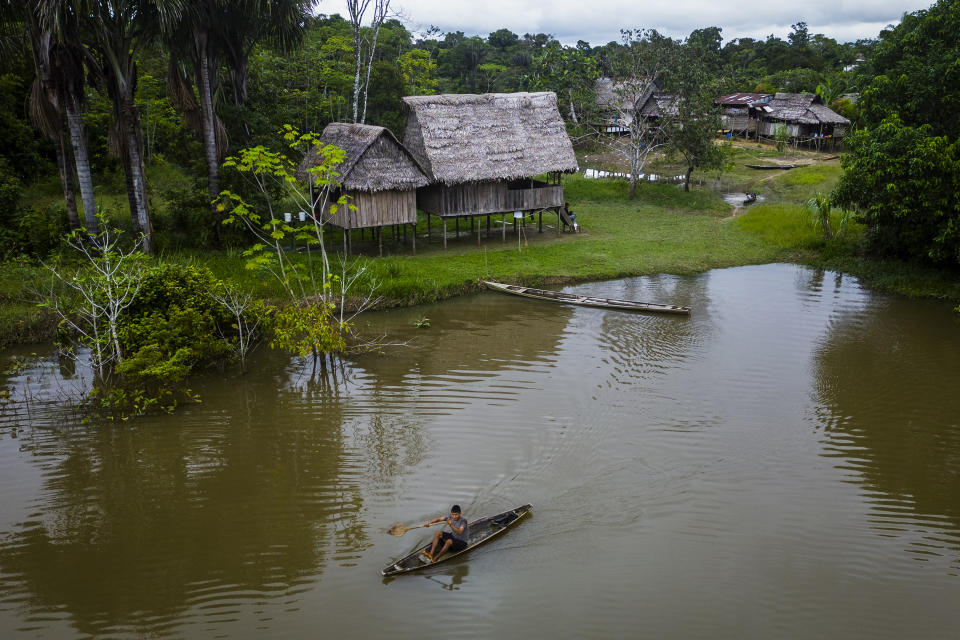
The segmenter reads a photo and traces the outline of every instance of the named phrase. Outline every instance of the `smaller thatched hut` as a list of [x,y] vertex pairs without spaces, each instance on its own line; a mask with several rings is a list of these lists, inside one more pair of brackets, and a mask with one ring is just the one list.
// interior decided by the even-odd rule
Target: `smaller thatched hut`
[[774,137],[778,127],[785,126],[789,137],[799,143],[814,143],[818,148],[823,140],[833,141],[846,136],[850,121],[827,107],[819,95],[807,93],[786,93],[778,92],[768,104],[762,106],[762,115],[758,128],[759,136]]
[[[383,227],[395,225],[411,225],[415,228],[417,220],[416,190],[430,182],[418,162],[387,128],[371,125],[340,123],[330,123],[319,138],[323,144],[335,145],[346,152],[345,160],[339,167],[341,191],[334,194],[334,201],[343,193],[356,208],[341,207],[334,213],[315,211],[313,215],[322,215],[324,222],[343,228],[345,232],[345,242],[348,246],[352,229],[376,228],[380,239]],[[305,181],[308,177],[307,169],[317,165],[318,158],[317,151],[311,151],[300,164],[296,177]]]

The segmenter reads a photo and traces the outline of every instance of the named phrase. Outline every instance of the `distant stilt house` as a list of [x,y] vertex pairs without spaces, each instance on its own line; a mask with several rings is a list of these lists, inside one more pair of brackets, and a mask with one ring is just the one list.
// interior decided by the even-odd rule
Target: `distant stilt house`
[[[430,182],[415,158],[401,145],[389,130],[378,126],[342,123],[330,123],[319,138],[323,144],[335,145],[346,152],[345,160],[337,169],[340,174],[341,190],[334,193],[326,211],[315,211],[314,216],[321,216],[324,223],[344,228],[345,251],[349,252],[353,229],[375,228],[382,256],[382,232],[385,227],[403,228],[405,237],[405,225],[412,225],[414,249],[417,217],[416,190]],[[318,159],[317,151],[311,151],[299,165],[297,179],[308,180],[307,169],[317,165]],[[333,215],[328,207],[342,195],[346,195],[356,210],[341,205]]]
[[610,78],[600,78],[595,82],[596,100],[600,121],[594,124],[603,132],[610,134],[629,134],[631,124],[643,107],[648,105],[652,108],[655,102],[651,103],[652,97],[660,93],[659,87],[650,78],[639,78],[615,81]]
[[774,138],[778,127],[785,127],[788,135],[795,144],[801,144],[819,149],[827,145],[834,146],[836,142],[846,136],[851,122],[827,107],[819,95],[807,93],[777,93],[769,103],[760,107],[761,112],[758,127],[759,137]]
[[740,135],[746,137],[756,136],[758,122],[762,113],[762,107],[772,101],[773,95],[760,93],[734,93],[717,99],[714,103],[721,107],[721,124],[723,129],[735,135]]
[[560,174],[576,171],[578,167],[571,142],[559,113],[555,94],[551,92],[501,94],[455,94],[405,97],[403,101],[409,110],[403,143],[424,169],[432,184],[418,190],[417,205],[428,215],[438,215],[443,221],[445,247],[447,220],[465,218],[470,218],[471,228],[479,217],[486,217],[489,232],[491,215],[500,214],[505,228],[507,214],[536,211],[542,231],[542,213],[549,210],[557,213],[559,234],[564,203]]

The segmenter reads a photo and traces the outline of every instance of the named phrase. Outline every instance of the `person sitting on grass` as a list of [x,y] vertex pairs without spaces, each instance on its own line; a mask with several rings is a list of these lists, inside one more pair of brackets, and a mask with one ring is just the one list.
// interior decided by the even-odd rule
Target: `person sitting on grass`
[[431,520],[423,526],[427,526],[445,521],[452,531],[438,531],[434,534],[430,551],[423,554],[433,563],[448,551],[459,552],[466,548],[469,538],[469,526],[467,520],[461,515],[461,509],[459,505],[453,505],[449,516]]

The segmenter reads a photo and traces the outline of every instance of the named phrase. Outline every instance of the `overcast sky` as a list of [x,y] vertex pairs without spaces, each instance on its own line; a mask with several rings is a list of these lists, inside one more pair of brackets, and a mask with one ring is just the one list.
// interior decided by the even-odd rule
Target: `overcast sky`
[[[620,28],[652,28],[676,38],[683,38],[696,28],[720,26],[725,41],[741,37],[764,39],[771,33],[785,39],[793,23],[806,20],[810,34],[822,33],[841,42],[877,36],[886,25],[899,23],[903,13],[931,7],[934,0],[807,0],[803,3],[702,0],[391,0],[392,9],[401,11],[409,28],[419,32],[434,24],[443,31],[462,31],[469,35],[486,35],[500,28],[507,28],[519,35],[526,33],[549,33],[565,44],[575,44],[580,38],[595,46],[620,39]],[[323,0],[319,7],[320,12],[347,15],[342,0]]]

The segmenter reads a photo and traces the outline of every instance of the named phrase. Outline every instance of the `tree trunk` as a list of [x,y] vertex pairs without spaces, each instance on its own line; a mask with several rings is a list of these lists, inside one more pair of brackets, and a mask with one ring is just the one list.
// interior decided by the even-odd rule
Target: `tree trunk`
[[353,96],[353,123],[358,123],[358,105],[360,89],[360,79],[362,54],[360,45],[361,43],[359,35],[355,35],[354,39],[355,55],[356,63]]
[[235,56],[233,65],[231,65],[229,70],[235,105],[241,113],[241,122],[245,137],[249,141],[251,137],[251,130],[244,113],[244,110],[249,101],[248,86],[248,62],[245,53],[241,51],[238,55]]
[[574,101],[573,97],[572,88],[568,89],[568,93],[570,102],[570,115],[571,119],[574,124],[579,124],[577,116],[574,105]]
[[685,177],[684,187],[686,192],[689,192],[690,177],[694,168],[695,167],[689,166],[686,172]]
[[94,236],[98,234],[97,213],[92,180],[92,175],[81,116],[71,99],[67,97],[64,101],[65,109],[76,168],[77,177],[84,211],[85,224],[88,234]]
[[77,207],[73,174],[74,170],[73,159],[70,149],[61,130],[54,140],[56,158],[66,205],[69,224],[72,231],[81,230],[81,225]]
[[155,250],[155,241],[147,203],[143,165],[139,142],[140,124],[139,116],[135,107],[132,95],[128,94],[123,97],[123,103],[120,110],[121,123],[127,153],[126,164],[127,173],[129,180],[131,198],[135,208],[130,212],[135,224],[144,236],[143,250],[151,255]]
[[[371,72],[377,43],[380,26],[382,25],[382,17],[381,13],[380,2],[378,1],[375,10],[373,29],[373,36],[369,53],[365,80],[363,92],[363,109],[360,121],[360,124],[364,124],[366,115]],[[389,7],[389,0],[385,3]]]
[[[199,93],[201,109],[201,116],[204,150],[207,164],[208,182],[208,190],[214,235],[218,247],[220,243],[220,232],[219,217],[215,201],[219,195],[219,157],[216,136],[216,119],[214,114],[210,68],[210,57],[208,53],[208,38],[206,33],[196,31],[195,40],[199,61]],[[235,97],[238,89],[234,87]]]

